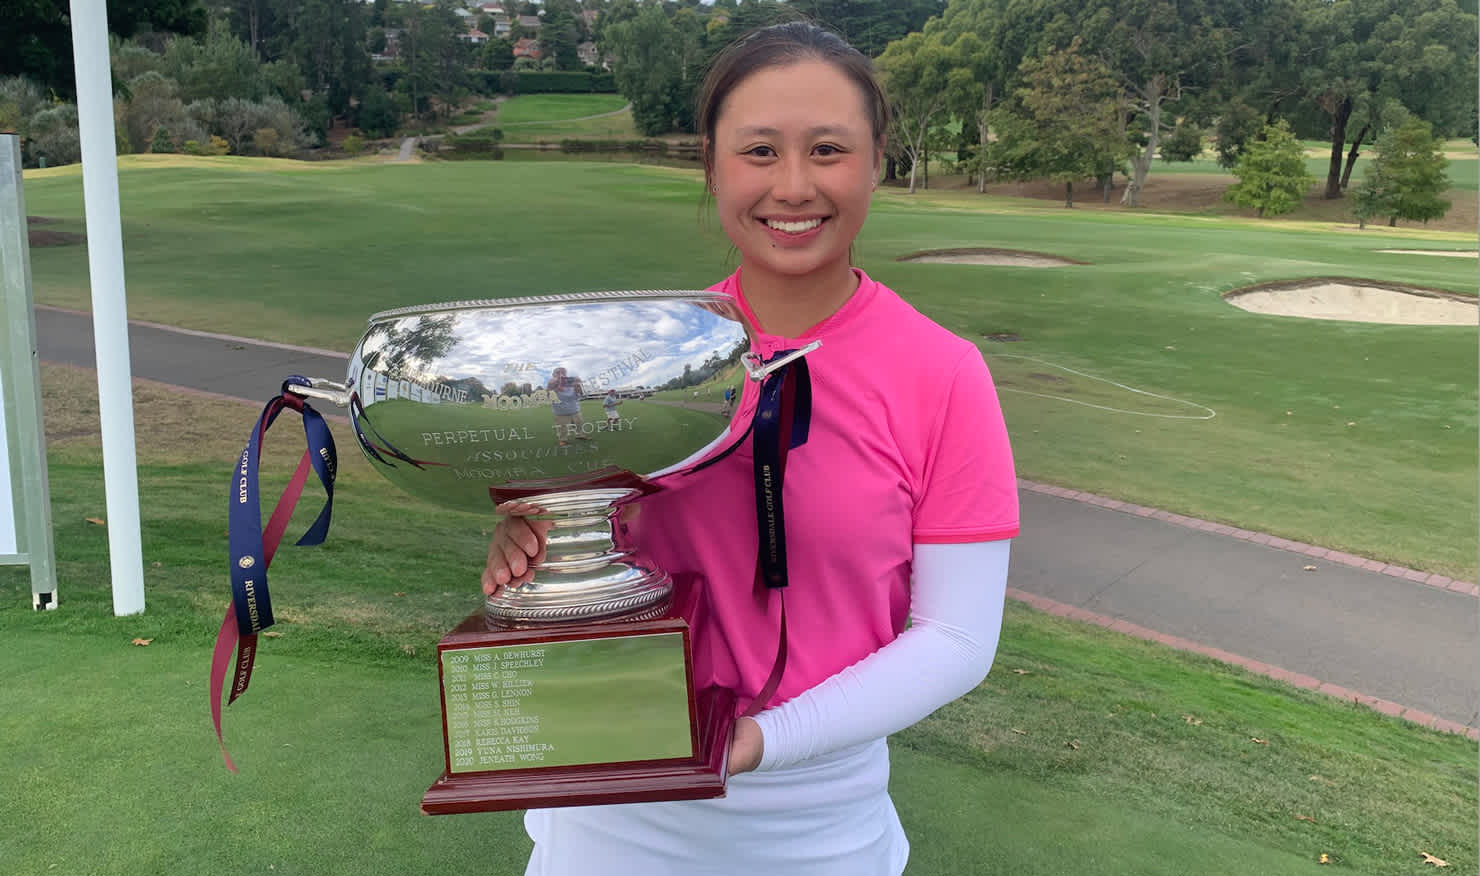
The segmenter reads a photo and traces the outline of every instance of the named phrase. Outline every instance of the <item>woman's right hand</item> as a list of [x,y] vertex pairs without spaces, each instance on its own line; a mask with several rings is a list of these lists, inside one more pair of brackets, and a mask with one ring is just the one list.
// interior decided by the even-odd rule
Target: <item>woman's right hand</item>
[[533,578],[533,566],[546,558],[546,536],[553,522],[529,517],[543,513],[544,509],[526,502],[512,501],[499,504],[496,509],[500,517],[491,537],[486,564],[481,577],[483,593],[492,597],[503,587],[526,583]]

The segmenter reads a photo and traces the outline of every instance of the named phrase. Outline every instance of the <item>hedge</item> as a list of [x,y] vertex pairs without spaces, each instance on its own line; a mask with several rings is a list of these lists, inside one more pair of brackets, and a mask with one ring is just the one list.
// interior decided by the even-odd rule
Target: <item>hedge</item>
[[[512,71],[467,70],[470,88],[479,94],[490,95],[501,93],[510,94],[561,93],[617,93],[613,74],[608,71]],[[393,92],[400,78],[407,74],[401,67],[385,67],[378,71],[386,90]]]
[[474,89],[485,94],[504,93],[513,95],[544,93],[613,93],[617,91],[613,75],[609,72],[569,71],[490,71],[476,70],[469,72],[473,79]]

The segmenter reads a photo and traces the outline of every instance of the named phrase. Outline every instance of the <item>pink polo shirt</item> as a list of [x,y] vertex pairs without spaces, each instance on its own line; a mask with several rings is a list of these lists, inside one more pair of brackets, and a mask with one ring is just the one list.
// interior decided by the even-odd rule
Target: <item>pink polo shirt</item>
[[[823,346],[806,356],[812,384],[812,417],[808,442],[789,451],[783,492],[790,586],[786,589],[789,657],[773,706],[798,695],[895,639],[907,621],[913,544],[995,541],[1016,536],[1019,522],[1015,476],[1008,438],[992,381],[979,349],[921,315],[893,292],[859,271],[858,290],[838,312],[796,339],[761,333],[740,289],[739,271],[713,288],[737,297],[752,327],[755,351],[764,358],[820,338]],[[692,617],[696,685],[716,684],[736,689],[743,707],[761,690],[773,667],[778,638],[781,601],[755,588],[757,544],[751,439],[747,436],[729,456],[695,473],[668,476],[658,481],[667,489],[644,499],[626,534],[661,568],[700,587],[700,602]],[[746,430],[758,402],[759,386],[747,379],[730,429],[737,435]]]

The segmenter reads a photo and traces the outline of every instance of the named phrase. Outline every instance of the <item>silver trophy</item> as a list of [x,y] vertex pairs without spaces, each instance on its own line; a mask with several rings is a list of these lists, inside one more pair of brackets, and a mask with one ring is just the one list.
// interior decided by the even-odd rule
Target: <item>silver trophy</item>
[[518,499],[544,509],[531,517],[550,520],[546,558],[528,583],[507,587],[486,602],[489,617],[510,623],[575,622],[662,613],[672,588],[667,574],[647,566],[613,540],[613,521],[621,506],[654,489],[651,479],[699,461],[725,432],[724,390],[743,381],[748,338],[739,310],[729,296],[703,291],[619,291],[452,303],[402,308],[374,315],[351,358],[346,385],[323,381],[293,391],[348,406],[365,458],[388,479],[416,497],[459,510],[490,512],[499,501]]
[[[659,488],[654,479],[695,466],[724,445],[730,412],[724,393],[785,363],[760,364],[750,352],[744,319],[729,296],[701,291],[621,291],[454,303],[397,309],[374,315],[350,360],[347,382],[313,380],[290,391],[347,406],[361,449],[374,468],[408,493],[446,507],[489,514],[503,501],[520,500],[541,509],[535,516],[551,521],[545,556],[528,583],[504,587],[438,643],[446,770],[422,798],[422,811],[433,814],[718,796],[724,793],[728,741],[735,712],[732,691],[695,687],[688,615],[694,590],[683,587],[676,605],[674,581],[617,541],[613,526],[623,506]],[[470,593],[485,559],[470,556]]]

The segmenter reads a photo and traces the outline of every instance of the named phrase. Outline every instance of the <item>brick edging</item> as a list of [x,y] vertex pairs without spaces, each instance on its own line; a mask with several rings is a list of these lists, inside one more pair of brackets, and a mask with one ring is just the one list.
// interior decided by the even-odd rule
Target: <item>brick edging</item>
[[1125,620],[1094,612],[1010,587],[1006,590],[1008,597],[1050,614],[1096,625],[1121,633],[1183,651],[1200,654],[1262,676],[1285,682],[1299,688],[1314,691],[1362,705],[1384,714],[1396,717],[1439,731],[1467,736],[1470,740],[1480,740],[1480,728],[1469,726],[1384,699],[1360,693],[1329,682],[1179,637],[1149,629]]
[[1071,500],[1158,520],[1201,531],[1227,536],[1310,557],[1382,574],[1439,589],[1480,597],[1480,584],[1404,567],[1365,557],[1281,538],[1267,533],[1248,530],[1109,498],[1095,494],[1031,481],[1019,477],[1018,486],[1029,491]]

